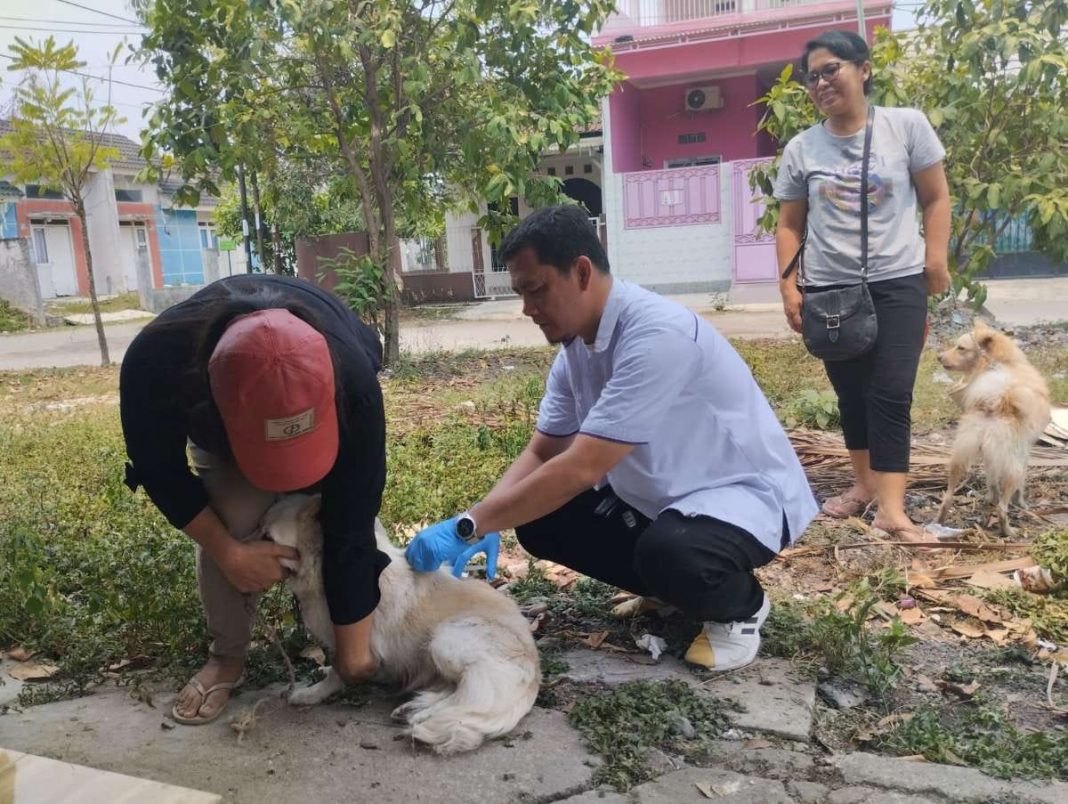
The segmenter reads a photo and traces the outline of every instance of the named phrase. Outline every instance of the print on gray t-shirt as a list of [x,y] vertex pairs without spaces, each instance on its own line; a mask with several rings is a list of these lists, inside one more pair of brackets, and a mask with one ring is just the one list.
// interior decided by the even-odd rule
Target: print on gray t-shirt
[[[808,238],[804,253],[804,281],[807,286],[860,283],[860,192],[864,129],[847,136],[832,135],[821,121],[795,137],[785,147],[774,188],[775,197],[784,201],[807,198]],[[869,281],[893,279],[920,273],[924,269],[925,249],[920,230],[917,199],[911,175],[944,159],[945,151],[924,113],[916,109],[876,107],[869,167]]]

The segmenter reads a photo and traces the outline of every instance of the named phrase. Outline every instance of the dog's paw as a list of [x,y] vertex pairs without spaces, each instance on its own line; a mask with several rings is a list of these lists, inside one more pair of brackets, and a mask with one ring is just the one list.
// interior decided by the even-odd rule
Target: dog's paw
[[331,666],[326,671],[326,676],[320,681],[309,686],[294,690],[289,696],[288,701],[291,706],[313,706],[321,703],[331,696],[343,689],[344,684]]
[[331,692],[323,689],[323,681],[312,685],[294,690],[288,697],[288,703],[293,706],[303,707],[316,705],[322,703]]
[[412,700],[397,707],[391,712],[390,717],[393,722],[405,724],[409,724],[412,716],[420,710],[420,707]]

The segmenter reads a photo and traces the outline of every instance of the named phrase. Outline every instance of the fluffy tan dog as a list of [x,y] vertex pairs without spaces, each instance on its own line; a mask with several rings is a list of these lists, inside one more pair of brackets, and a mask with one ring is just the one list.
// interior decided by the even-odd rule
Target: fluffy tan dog
[[[380,664],[380,677],[418,694],[392,712],[392,718],[407,724],[410,736],[443,754],[472,750],[488,739],[510,732],[533,706],[540,687],[540,659],[527,623],[512,600],[479,580],[454,578],[444,570],[418,574],[411,569],[402,551],[392,545],[380,523],[376,521],[377,547],[393,559],[380,576],[381,599],[374,616],[370,648]],[[313,636],[331,652],[334,648],[334,633],[323,588],[321,567],[322,539],[318,521],[319,497],[294,494],[284,498],[269,509],[262,522],[265,538],[297,549],[302,559],[287,584],[299,600],[302,620]],[[292,705],[314,705],[342,689],[343,683],[331,667],[322,681],[293,692],[289,700]]]
[[1024,491],[1030,450],[1048,424],[1050,417],[1050,397],[1047,384],[1011,338],[977,321],[972,332],[960,337],[952,347],[937,356],[945,369],[966,374],[951,390],[951,395],[963,409],[951,456],[947,489],[938,516],[938,522],[944,522],[953,496],[974,464],[982,463],[986,472],[989,502],[995,507],[1002,534],[1010,537],[1016,535],[1008,520],[1008,506],[1011,500],[1024,506]]

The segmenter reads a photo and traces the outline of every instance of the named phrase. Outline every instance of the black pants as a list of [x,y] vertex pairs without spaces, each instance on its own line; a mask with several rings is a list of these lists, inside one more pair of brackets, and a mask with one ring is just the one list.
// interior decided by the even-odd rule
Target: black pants
[[593,578],[643,596],[651,596],[675,606],[697,621],[734,622],[753,616],[763,603],[763,591],[752,570],[773,561],[775,554],[746,531],[728,523],[706,516],[688,517],[670,509],[652,521],[623,503],[608,486],[598,491],[588,490],[551,514],[515,529],[520,543],[533,556],[561,564]]
[[837,394],[842,428],[846,447],[851,450],[869,450],[871,469],[881,472],[905,473],[909,469],[912,398],[919,360],[922,353],[927,313],[927,293],[924,275],[919,275],[869,283],[878,323],[878,335],[875,345],[869,352],[853,360],[825,362],[826,372]]

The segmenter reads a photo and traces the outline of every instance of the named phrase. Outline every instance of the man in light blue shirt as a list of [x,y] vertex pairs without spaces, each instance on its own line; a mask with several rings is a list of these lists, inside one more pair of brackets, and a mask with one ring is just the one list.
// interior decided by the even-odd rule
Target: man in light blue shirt
[[551,369],[535,432],[528,446],[483,500],[464,513],[419,532],[408,549],[408,561],[418,570],[429,570],[451,560],[457,573],[474,553],[485,548],[493,571],[499,530],[513,526],[526,551],[630,591],[675,606],[705,624],[686,654],[687,660],[714,670],[736,669],[754,660],[770,605],[753,572],[802,534],[818,509],[793,448],[743,360],[712,326],[681,305],[611,276],[605,252],[581,208],[565,205],[537,210],[509,233],[499,249],[528,315],[560,349]]

